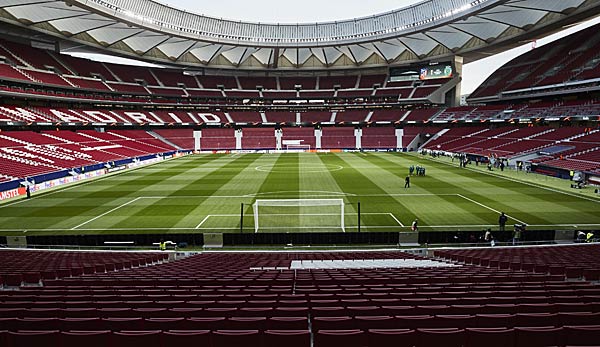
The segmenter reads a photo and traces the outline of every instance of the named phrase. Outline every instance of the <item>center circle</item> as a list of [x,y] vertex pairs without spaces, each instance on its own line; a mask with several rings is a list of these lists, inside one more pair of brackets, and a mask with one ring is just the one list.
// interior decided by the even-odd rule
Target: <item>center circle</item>
[[303,165],[299,166],[285,165],[263,165],[255,167],[255,170],[263,172],[277,172],[282,173],[303,172],[308,173],[331,172],[343,170],[343,166],[337,165],[326,164],[322,166],[309,166]]

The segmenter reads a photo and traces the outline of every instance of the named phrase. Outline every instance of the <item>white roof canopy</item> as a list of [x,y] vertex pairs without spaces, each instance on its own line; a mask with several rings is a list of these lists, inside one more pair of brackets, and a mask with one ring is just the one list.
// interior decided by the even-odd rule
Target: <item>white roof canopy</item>
[[540,36],[566,25],[600,13],[600,2],[588,0],[429,0],[404,8],[372,16],[343,21],[308,24],[268,24],[226,20],[186,12],[149,0],[0,0],[0,21],[13,25],[24,26],[39,32],[114,54],[160,63],[178,64],[196,67],[243,69],[308,69],[378,67],[445,58],[457,55],[465,56],[465,61],[474,60],[489,53],[491,47],[508,46],[523,39]]

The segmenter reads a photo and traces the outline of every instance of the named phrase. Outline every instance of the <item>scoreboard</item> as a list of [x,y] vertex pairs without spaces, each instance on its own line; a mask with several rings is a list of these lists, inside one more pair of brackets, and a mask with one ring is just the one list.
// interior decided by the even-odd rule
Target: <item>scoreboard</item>
[[424,80],[446,78],[452,78],[454,75],[454,70],[451,62],[443,62],[441,63],[432,63],[428,65],[422,64],[415,64],[410,66],[390,69],[390,81],[405,81]]
[[451,64],[439,64],[431,66],[423,67],[420,70],[420,74],[419,79],[423,80],[434,79],[445,78],[449,78],[453,77],[453,70]]

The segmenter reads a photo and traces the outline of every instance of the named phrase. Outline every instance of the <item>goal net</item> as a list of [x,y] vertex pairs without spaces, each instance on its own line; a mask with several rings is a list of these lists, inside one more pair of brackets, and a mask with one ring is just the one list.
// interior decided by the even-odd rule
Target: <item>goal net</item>
[[344,215],[344,203],[343,199],[257,199],[253,205],[255,232],[259,232],[259,230],[270,231],[308,231],[312,230],[319,231],[341,231],[345,232]]
[[310,151],[311,147],[309,144],[287,144],[286,146],[286,150],[289,151]]

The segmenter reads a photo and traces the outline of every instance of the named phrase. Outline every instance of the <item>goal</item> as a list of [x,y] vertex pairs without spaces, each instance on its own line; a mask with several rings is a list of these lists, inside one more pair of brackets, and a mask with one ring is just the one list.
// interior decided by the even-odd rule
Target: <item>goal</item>
[[341,231],[345,232],[344,213],[344,199],[257,199],[253,205],[255,232],[259,232],[259,230],[288,232],[291,231]]
[[286,150],[289,151],[309,151],[311,150],[311,146],[308,144],[286,144]]

